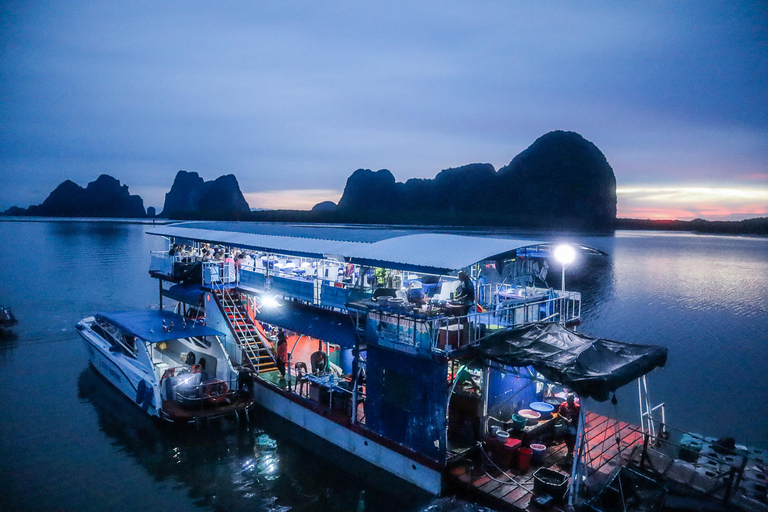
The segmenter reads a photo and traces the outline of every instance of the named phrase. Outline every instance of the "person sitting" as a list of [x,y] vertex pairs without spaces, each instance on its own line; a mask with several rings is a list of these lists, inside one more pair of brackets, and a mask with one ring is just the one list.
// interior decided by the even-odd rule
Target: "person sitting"
[[201,383],[205,383],[211,379],[210,376],[206,370],[206,360],[204,357],[200,357],[198,364],[193,369],[193,373],[199,372],[201,376]]
[[327,372],[328,362],[327,354],[321,350],[319,350],[310,355],[310,361],[312,369],[312,373],[315,375],[324,374]]
[[409,303],[420,305],[424,303],[425,299],[424,290],[420,281],[415,281],[410,284],[407,294],[407,299]]
[[572,458],[574,450],[577,433],[577,429],[580,415],[580,404],[576,403],[574,394],[570,392],[567,396],[567,400],[560,405],[558,412],[558,414],[566,424],[567,430],[564,437],[567,448],[567,453],[566,458]]

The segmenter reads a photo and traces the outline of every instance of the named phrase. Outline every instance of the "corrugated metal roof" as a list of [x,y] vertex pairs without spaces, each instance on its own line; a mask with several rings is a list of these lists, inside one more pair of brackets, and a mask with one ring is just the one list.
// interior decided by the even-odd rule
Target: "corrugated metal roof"
[[465,268],[477,262],[512,253],[520,248],[540,245],[544,243],[530,240],[507,239],[441,234],[416,234],[382,240],[374,243],[364,244],[351,256],[353,261],[406,270],[439,271],[448,272]]
[[[186,227],[182,224],[156,227],[146,232],[149,234],[202,241],[281,254],[320,258],[329,255],[342,256],[348,261],[366,265],[433,273],[446,273],[465,268],[480,261],[514,255],[514,251],[522,248],[552,245],[548,242],[528,240],[484,237],[433,233],[399,236],[373,242],[355,242],[302,237],[268,235],[235,231]],[[586,251],[590,248],[579,246]]]
[[325,255],[343,255],[351,249],[350,245],[355,246],[364,244],[360,242],[350,242],[313,238],[269,235],[253,233],[186,227],[182,224],[157,227],[147,231],[148,234],[195,240],[204,242],[290,255],[321,258]]

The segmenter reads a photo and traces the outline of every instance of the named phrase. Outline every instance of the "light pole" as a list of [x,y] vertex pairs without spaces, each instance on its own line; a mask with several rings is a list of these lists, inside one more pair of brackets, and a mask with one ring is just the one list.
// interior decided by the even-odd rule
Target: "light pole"
[[555,259],[562,264],[562,292],[565,293],[565,270],[568,264],[569,264],[574,260],[576,253],[572,246],[563,244],[556,247],[554,253]]

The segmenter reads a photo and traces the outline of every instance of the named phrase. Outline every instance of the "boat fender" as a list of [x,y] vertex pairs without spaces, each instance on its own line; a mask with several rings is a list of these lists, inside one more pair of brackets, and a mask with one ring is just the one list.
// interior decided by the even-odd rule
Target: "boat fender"
[[145,394],[147,390],[146,382],[142,379],[137,386],[136,403],[141,404],[143,403]]
[[229,389],[227,384],[223,381],[216,379],[207,383],[204,389],[204,398],[209,402],[214,403],[218,403],[226,399]]
[[154,402],[154,390],[150,385],[145,384],[145,390],[142,402],[141,403],[141,407],[146,413],[150,407]]

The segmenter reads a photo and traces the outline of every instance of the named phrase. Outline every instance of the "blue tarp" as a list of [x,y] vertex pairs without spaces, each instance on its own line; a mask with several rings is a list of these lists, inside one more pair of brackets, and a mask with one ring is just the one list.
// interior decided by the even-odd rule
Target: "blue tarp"
[[205,291],[201,285],[188,285],[178,284],[172,286],[167,290],[163,290],[163,295],[172,299],[192,305],[197,305],[201,303],[201,298],[205,293]]
[[353,348],[357,341],[357,334],[353,322],[347,315],[303,305],[298,303],[282,303],[278,306],[262,306],[257,315],[257,320],[273,325],[347,348]]
[[[169,311],[153,310],[146,310],[142,311],[121,311],[100,313],[96,315],[97,320],[105,320],[117,326],[123,331],[131,334],[149,342],[154,343],[182,338],[205,336],[225,336],[220,332],[192,321],[185,321],[182,316]],[[173,324],[173,329],[165,330],[163,326],[164,321],[167,329]]]
[[591,397],[599,401],[606,401],[613,391],[658,367],[663,367],[667,357],[667,348],[651,345],[636,345],[599,338],[593,338],[570,330],[556,323],[530,325],[514,329],[507,329],[487,336],[463,350],[470,356],[479,355],[510,367],[531,366],[549,380],[566,386],[582,397]]
[[511,418],[513,414],[523,407],[527,407],[531,402],[535,402],[540,398],[536,392],[536,383],[532,382],[533,372],[532,366],[525,368],[518,368],[516,372],[506,372],[498,368],[491,368],[489,373],[488,392],[488,411],[491,416]]

